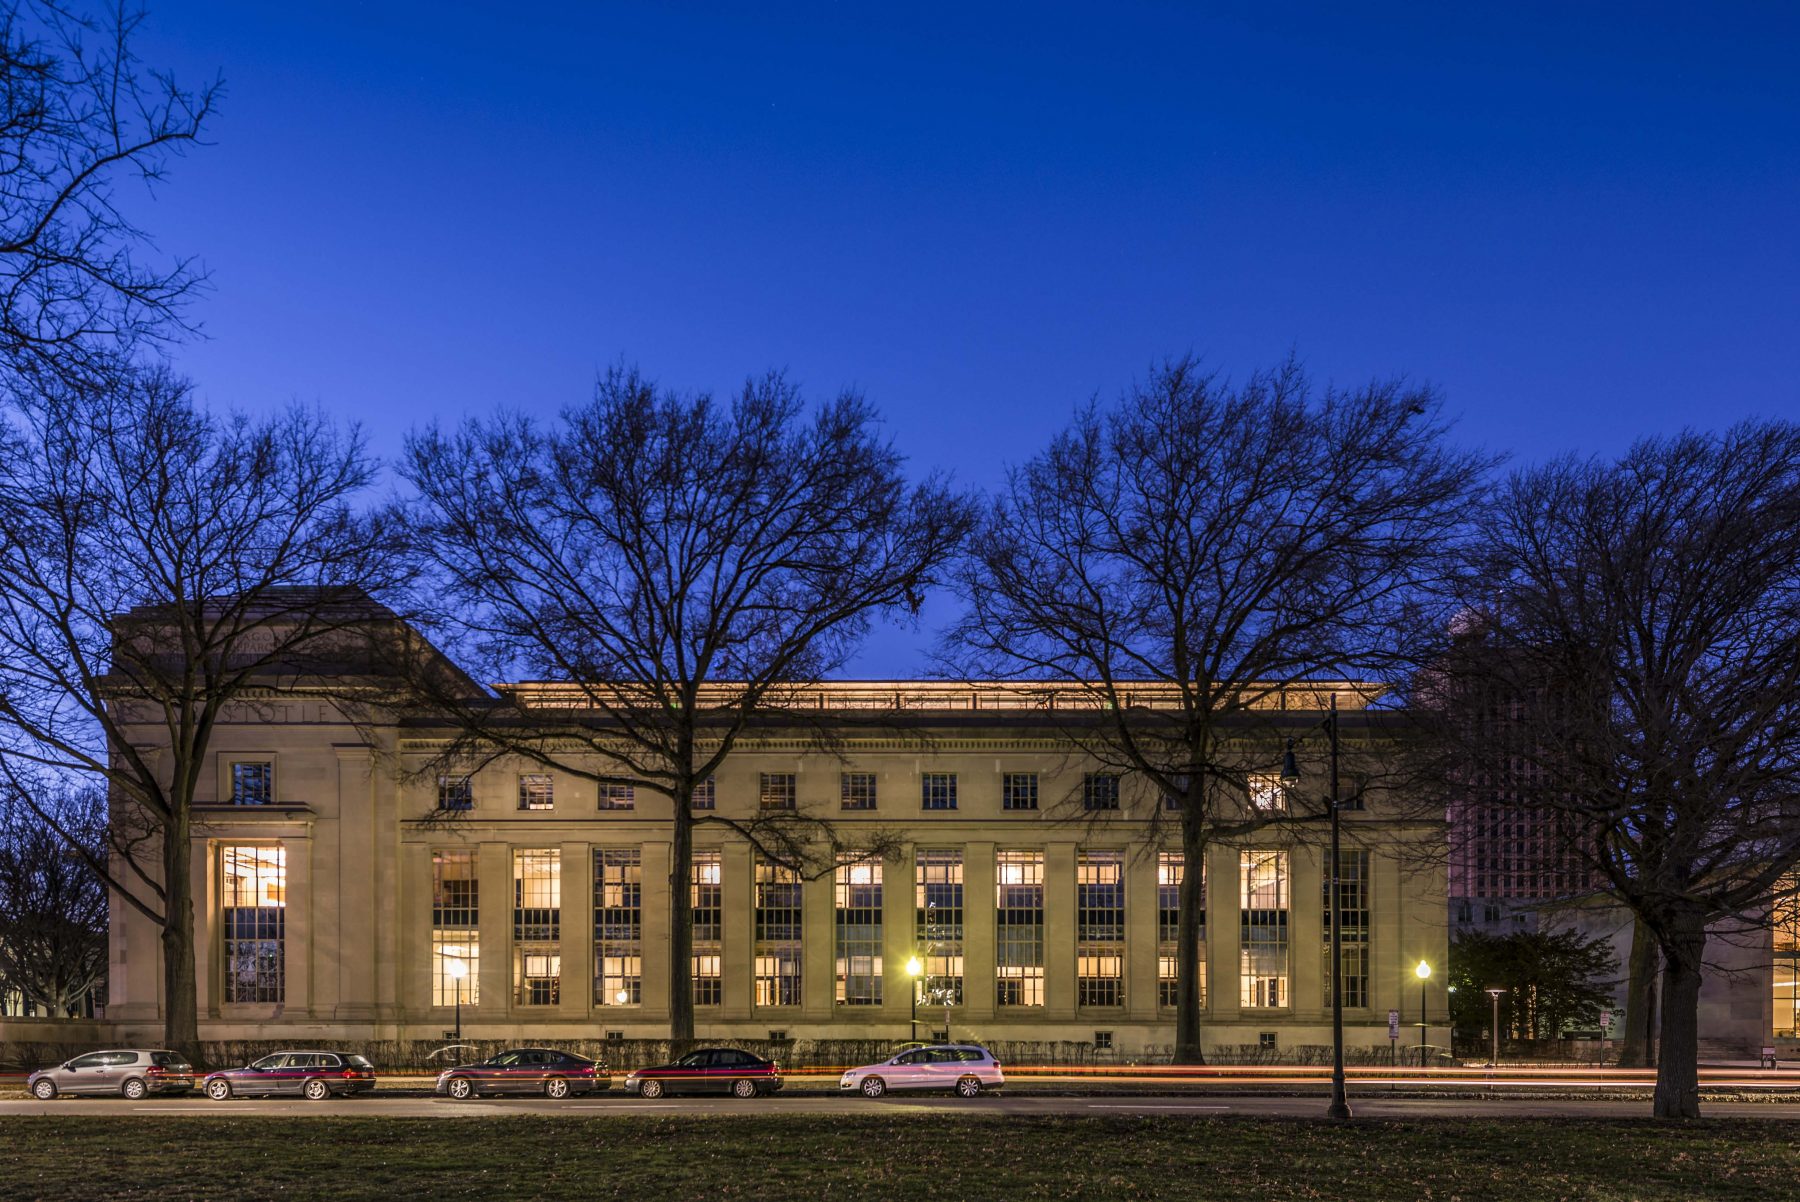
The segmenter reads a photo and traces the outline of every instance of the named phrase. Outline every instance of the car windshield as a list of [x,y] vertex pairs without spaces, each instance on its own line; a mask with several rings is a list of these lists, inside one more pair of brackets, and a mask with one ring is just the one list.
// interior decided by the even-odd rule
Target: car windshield
[[710,1056],[710,1052],[693,1052],[679,1059],[676,1063],[678,1067],[698,1067],[704,1064]]
[[506,1052],[495,1056],[488,1063],[494,1066],[509,1066],[520,1062],[520,1052]]
[[259,1070],[268,1070],[280,1067],[285,1060],[285,1054],[273,1054],[254,1062],[247,1067]]

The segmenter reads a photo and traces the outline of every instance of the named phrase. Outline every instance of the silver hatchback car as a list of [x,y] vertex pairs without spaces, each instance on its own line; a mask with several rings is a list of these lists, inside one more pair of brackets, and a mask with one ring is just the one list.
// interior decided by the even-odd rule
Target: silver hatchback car
[[883,1062],[851,1069],[841,1075],[840,1090],[878,1099],[891,1090],[930,1090],[953,1091],[963,1097],[975,1097],[985,1090],[994,1090],[1004,1086],[1004,1077],[1000,1064],[987,1049],[974,1045],[936,1045],[905,1050]]
[[99,1051],[78,1056],[60,1065],[32,1073],[26,1080],[27,1089],[36,1099],[48,1101],[62,1094],[110,1094],[136,1100],[150,1094],[178,1094],[187,1092],[195,1085],[193,1069],[180,1054],[172,1051],[135,1049]]

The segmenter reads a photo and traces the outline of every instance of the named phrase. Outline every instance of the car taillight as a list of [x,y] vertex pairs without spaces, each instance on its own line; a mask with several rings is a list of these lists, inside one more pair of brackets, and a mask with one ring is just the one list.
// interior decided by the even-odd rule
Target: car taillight
[[353,1068],[346,1068],[341,1074],[343,1078],[348,1079],[354,1078],[360,1075],[360,1070]]
[[147,1075],[152,1076],[157,1076],[164,1075],[168,1070],[161,1066],[152,1065],[147,1070]]

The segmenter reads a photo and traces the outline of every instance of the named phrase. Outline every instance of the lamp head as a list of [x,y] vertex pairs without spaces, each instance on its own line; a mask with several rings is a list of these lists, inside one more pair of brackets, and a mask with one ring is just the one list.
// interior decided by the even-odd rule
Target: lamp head
[[618,1004],[626,1004],[629,1000],[629,992],[625,989],[619,989],[615,995],[615,999]]
[[465,960],[452,958],[445,963],[445,973],[453,979],[460,981],[466,977],[469,971]]
[[1432,970],[1429,964],[1425,960],[1420,960],[1415,968],[1415,976],[1422,981],[1427,979],[1431,976]]
[[1484,990],[1487,994],[1496,999],[1508,992],[1504,987],[1492,986]]
[[920,960],[917,956],[912,956],[908,960],[905,966],[907,976],[916,978],[921,975],[923,970],[923,966]]
[[1287,739],[1279,780],[1282,784],[1290,786],[1296,784],[1301,778],[1300,772],[1294,750],[1294,740]]

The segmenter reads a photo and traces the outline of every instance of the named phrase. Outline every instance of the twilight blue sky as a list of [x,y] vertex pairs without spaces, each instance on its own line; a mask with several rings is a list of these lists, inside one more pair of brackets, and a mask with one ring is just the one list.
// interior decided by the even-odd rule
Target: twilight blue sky
[[[679,387],[729,389],[750,372],[783,365],[817,396],[854,384],[884,410],[909,456],[987,486],[1092,394],[1112,395],[1157,356],[1191,350],[1238,374],[1297,349],[1317,377],[1349,382],[1398,373],[1439,386],[1466,439],[1530,459],[1564,450],[1616,451],[1635,434],[1800,412],[1800,10],[1789,4],[861,6],[541,5],[154,1],[141,53],[191,80],[222,72],[230,89],[208,147],[179,162],[144,219],[166,251],[198,254],[215,284],[196,312],[208,335],[177,353],[210,402],[256,410],[297,398],[363,421],[377,450],[393,453],[409,425],[508,406],[546,414],[586,394],[599,367],[622,358]],[[854,667],[863,675],[918,671],[914,639],[884,634]]]

